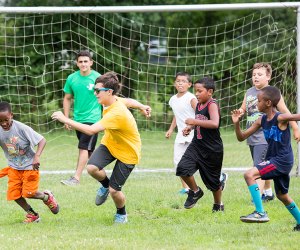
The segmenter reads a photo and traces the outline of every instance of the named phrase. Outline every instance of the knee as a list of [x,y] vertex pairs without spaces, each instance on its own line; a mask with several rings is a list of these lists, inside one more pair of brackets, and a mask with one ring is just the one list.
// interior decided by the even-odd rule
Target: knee
[[97,167],[93,165],[87,165],[86,170],[87,168],[87,172],[91,175],[95,173],[99,170],[98,167]]
[[119,191],[115,189],[110,186],[109,187],[109,192],[112,197],[116,196]]
[[246,171],[244,174],[244,179],[247,180],[251,178],[252,178],[252,173],[250,171]]

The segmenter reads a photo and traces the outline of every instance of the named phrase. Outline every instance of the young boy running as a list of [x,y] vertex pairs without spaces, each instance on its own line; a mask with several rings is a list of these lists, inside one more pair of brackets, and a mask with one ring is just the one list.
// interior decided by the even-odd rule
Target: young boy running
[[[8,161],[8,166],[0,171],[0,177],[8,175],[8,181],[7,200],[13,200],[26,211],[27,214],[24,223],[40,222],[39,214],[28,204],[25,198],[42,200],[49,208],[53,214],[57,214],[59,211],[59,206],[54,197],[51,191],[38,192],[40,157],[45,146],[46,142],[45,138],[26,125],[13,119],[13,115],[10,104],[6,102],[0,102],[0,144]],[[37,144],[37,149],[35,153],[34,148]]]
[[[131,172],[140,159],[141,141],[136,122],[133,116],[121,99],[116,96],[122,87],[115,72],[109,72],[96,79],[96,83],[94,91],[99,103],[104,106],[103,118],[98,122],[92,125],[81,124],[70,119],[64,116],[62,112],[53,112],[52,118],[75,128],[75,129],[90,135],[95,134],[104,130],[104,135],[98,148],[93,153],[87,165],[87,170],[90,175],[101,183],[102,187],[98,191],[96,197],[96,205],[102,205],[106,200],[109,193],[114,201],[116,208],[115,223],[127,223],[127,215],[125,207],[125,196],[121,190]],[[116,160],[110,179],[108,178],[104,169],[106,166]],[[141,104],[138,102],[134,102],[131,107],[150,111],[149,107]],[[128,101],[126,98],[124,101]]]
[[[248,128],[263,114],[258,110],[257,103],[257,94],[260,90],[269,85],[271,79],[272,73],[272,69],[270,64],[266,63],[255,63],[253,66],[252,75],[252,79],[253,87],[249,88],[246,92],[243,102],[240,109],[241,116],[246,112],[247,116],[247,120],[246,127]],[[268,145],[261,128],[252,135],[247,138],[247,143],[249,146],[254,165],[255,166],[260,162],[264,161],[268,146]],[[274,195],[272,191],[271,184],[271,180],[258,180],[258,184],[260,188],[262,196],[262,200],[265,202],[270,201],[274,199]],[[281,98],[277,106],[278,110],[283,113],[290,113],[284,102],[283,98]],[[294,134],[294,138],[298,141],[300,140],[300,136],[298,127],[296,122],[291,122]]]
[[291,144],[289,121],[300,121],[300,114],[281,113],[276,110],[278,104],[282,97],[279,90],[276,87],[268,86],[260,90],[257,95],[258,101],[257,106],[259,111],[265,113],[255,121],[249,128],[244,131],[241,131],[239,119],[241,110],[236,110],[232,111],[232,118],[237,138],[239,141],[243,141],[261,128],[263,129],[264,135],[268,145],[268,149],[266,154],[265,161],[261,162],[249,170],[244,175],[244,177],[256,208],[254,212],[248,215],[240,217],[241,221],[246,222],[268,222],[269,220],[268,216],[263,207],[260,193],[258,185],[256,181],[259,178],[266,180],[273,179],[277,198],[283,203],[295,219],[297,223],[293,230],[300,231],[300,211],[295,203],[288,194],[289,184],[290,179],[289,174],[292,168],[294,159]]
[[[193,94],[188,91],[192,84],[191,76],[185,72],[178,72],[176,75],[174,84],[178,94],[172,96],[169,101],[169,104],[174,114],[169,130],[166,132],[165,137],[169,139],[177,125],[177,133],[176,138],[174,144],[174,153],[173,158],[175,170],[182,156],[186,150],[192,140],[195,131],[191,131],[190,135],[184,136],[181,131],[186,127],[185,121],[186,119],[194,116],[197,103],[197,100],[194,94]],[[178,193],[183,194],[188,193],[189,187],[181,178],[182,188]]]
[[215,84],[212,78],[206,77],[195,82],[194,85],[195,94],[198,100],[195,114],[195,118],[189,118],[184,122],[188,125],[183,131],[184,135],[188,135],[194,127],[194,137],[181,159],[178,165],[176,175],[181,177],[189,187],[189,192],[186,200],[184,206],[187,209],[194,207],[196,203],[204,194],[201,188],[197,185],[194,177],[194,173],[199,170],[202,179],[207,188],[213,192],[214,202],[212,210],[213,212],[224,211],[224,206],[221,199],[222,193],[222,186],[219,178],[221,173],[223,157],[223,145],[219,130],[220,124],[220,112],[219,107],[215,100],[212,97],[215,90]]

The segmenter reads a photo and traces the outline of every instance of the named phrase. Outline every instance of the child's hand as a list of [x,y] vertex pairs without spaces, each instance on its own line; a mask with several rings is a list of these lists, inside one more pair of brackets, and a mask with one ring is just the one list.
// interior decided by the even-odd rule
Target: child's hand
[[152,111],[151,107],[147,105],[143,105],[143,108],[140,108],[141,113],[147,118],[150,118],[151,116],[151,111]]
[[186,127],[182,130],[183,136],[188,136],[190,133],[192,129],[192,126],[188,126]]
[[193,118],[188,118],[185,120],[185,124],[190,125],[196,125],[194,123],[195,119]]
[[241,115],[241,111],[238,109],[234,109],[236,110],[231,111],[232,120],[234,124],[238,123],[240,119]]
[[32,163],[33,170],[39,170],[40,162],[39,156],[37,155],[35,155]]
[[171,136],[173,132],[172,130],[168,130],[165,135],[165,136],[168,140]]

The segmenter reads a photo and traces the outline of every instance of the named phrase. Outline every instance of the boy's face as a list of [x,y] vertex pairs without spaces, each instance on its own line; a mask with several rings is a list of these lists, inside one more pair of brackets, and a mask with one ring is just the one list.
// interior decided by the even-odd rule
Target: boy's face
[[191,87],[192,83],[190,82],[189,81],[186,76],[177,76],[177,77],[174,84],[176,89],[178,92],[179,93],[183,93],[187,92],[190,87]]
[[197,98],[198,102],[202,104],[207,102],[212,96],[212,89],[208,90],[203,86],[204,85],[200,83],[196,83],[194,86],[195,94]]
[[90,71],[93,64],[93,61],[87,56],[79,56],[77,60],[77,65],[78,67],[81,72],[85,73]]
[[4,129],[2,130],[8,131],[10,128],[12,124],[13,113],[12,113],[8,111],[3,111],[5,112],[0,112],[0,126]]
[[260,90],[257,95],[257,101],[258,99],[257,106],[258,110],[261,112],[265,113],[267,109],[270,105],[270,100],[266,100],[263,96],[263,94]]
[[95,89],[94,94],[96,95],[99,104],[107,105],[109,102],[113,91],[110,89],[105,88],[102,83],[101,84],[100,82],[95,85]]
[[267,86],[270,80],[270,76],[267,72],[266,68],[262,67],[263,68],[255,69],[253,70],[252,75],[252,80],[253,84],[257,89],[261,89],[266,86]]

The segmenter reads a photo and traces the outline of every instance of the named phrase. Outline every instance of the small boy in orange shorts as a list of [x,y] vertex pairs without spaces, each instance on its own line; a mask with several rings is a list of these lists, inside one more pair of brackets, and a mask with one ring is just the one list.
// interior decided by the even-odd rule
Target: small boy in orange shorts
[[[51,192],[47,190],[43,192],[38,191],[39,179],[40,156],[46,144],[45,138],[26,125],[13,119],[13,115],[10,104],[6,102],[0,102],[0,144],[8,161],[8,166],[0,171],[0,178],[4,176],[8,175],[8,181],[7,200],[13,200],[27,212],[27,214],[24,223],[40,222],[39,214],[33,210],[31,206],[27,203],[26,198],[43,200],[44,204],[47,205],[53,214],[57,214],[59,211],[59,206]],[[34,150],[34,146],[38,146],[36,152]]]

